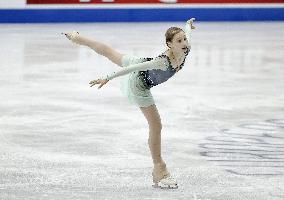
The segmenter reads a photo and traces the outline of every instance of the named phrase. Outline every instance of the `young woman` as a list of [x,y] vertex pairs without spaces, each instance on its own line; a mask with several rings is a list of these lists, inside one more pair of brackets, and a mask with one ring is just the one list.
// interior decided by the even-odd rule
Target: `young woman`
[[148,122],[149,128],[149,137],[148,142],[154,166],[152,174],[153,177],[154,187],[169,188],[178,188],[177,181],[171,176],[161,155],[161,132],[162,126],[160,116],[151,93],[150,88],[166,81],[184,67],[185,60],[191,48],[190,38],[192,29],[196,29],[193,25],[194,18],[192,18],[186,22],[185,31],[177,27],[172,27],[168,29],[165,35],[166,39],[166,44],[168,48],[164,53],[154,58],[141,58],[122,54],[102,43],[80,35],[78,32],[66,33],[65,34],[68,39],[75,43],[89,47],[99,54],[104,56],[122,68],[116,72],[99,79],[94,80],[89,83],[91,87],[99,83],[99,89],[109,81],[117,77],[124,75],[124,80],[122,84],[122,91],[127,95],[129,102],[138,106],[144,115]]

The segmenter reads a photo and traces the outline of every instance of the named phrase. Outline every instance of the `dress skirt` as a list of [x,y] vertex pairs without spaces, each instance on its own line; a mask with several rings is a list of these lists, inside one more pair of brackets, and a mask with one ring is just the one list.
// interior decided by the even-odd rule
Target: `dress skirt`
[[[135,71],[130,73],[123,76],[121,80],[120,89],[122,92],[127,98],[130,104],[135,105],[141,107],[147,107],[152,105],[156,103],[155,102],[151,93],[150,88],[148,88],[144,80],[144,77],[138,72],[140,71]],[[145,59],[129,55],[124,55],[122,59],[122,66],[125,67],[129,67],[130,65],[137,64],[145,61],[143,60]]]

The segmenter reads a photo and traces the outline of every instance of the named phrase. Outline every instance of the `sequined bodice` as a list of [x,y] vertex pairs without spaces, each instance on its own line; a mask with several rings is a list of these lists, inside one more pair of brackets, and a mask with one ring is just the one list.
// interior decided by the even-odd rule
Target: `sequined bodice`
[[[165,70],[157,69],[153,69],[145,71],[140,71],[139,74],[144,77],[143,78],[145,82],[148,87],[149,88],[153,87],[166,81],[174,75],[177,71],[173,68],[169,58],[167,55],[163,54],[157,56],[163,58],[166,60],[165,64],[167,65],[167,69]],[[153,60],[153,58],[146,58],[145,57],[144,62],[147,61]],[[185,62],[185,58],[183,62],[180,66],[180,68],[181,70]]]

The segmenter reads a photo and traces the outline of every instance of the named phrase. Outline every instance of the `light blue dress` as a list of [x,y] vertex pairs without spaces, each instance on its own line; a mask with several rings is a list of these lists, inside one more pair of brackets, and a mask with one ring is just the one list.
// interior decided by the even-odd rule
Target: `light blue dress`
[[[120,88],[122,92],[128,99],[130,103],[136,105],[140,107],[147,107],[156,104],[150,90],[150,88],[158,85],[166,81],[174,75],[176,71],[172,66],[169,57],[164,53],[154,58],[142,58],[134,56],[128,55],[124,55],[122,59],[122,64],[123,68],[119,71],[118,71],[106,76],[105,79],[111,80],[116,77],[123,76],[121,81]],[[185,59],[191,48],[190,44],[190,40],[191,28],[189,24],[186,24],[185,31],[187,39],[189,43],[189,50],[185,53]],[[184,59],[182,64],[179,66],[181,70],[186,60]]]

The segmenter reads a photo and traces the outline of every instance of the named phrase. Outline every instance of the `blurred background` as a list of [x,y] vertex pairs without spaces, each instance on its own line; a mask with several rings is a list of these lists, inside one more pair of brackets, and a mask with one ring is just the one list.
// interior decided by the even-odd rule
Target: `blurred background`
[[146,22],[169,21],[185,21],[188,17],[193,16],[200,21],[241,21],[284,20],[283,7],[283,0],[220,0],[138,0],[134,1],[130,0],[8,0],[0,0],[0,22],[4,23],[17,22],[106,22]]

